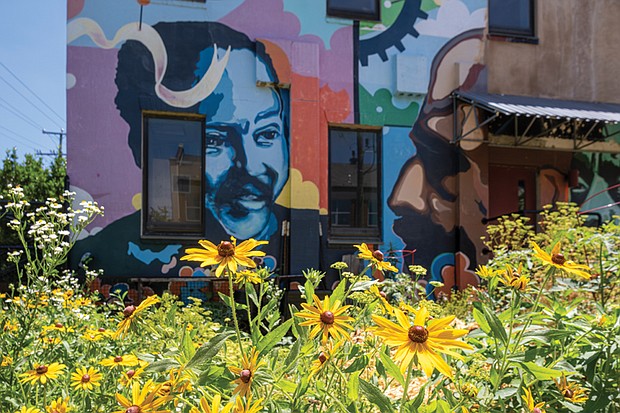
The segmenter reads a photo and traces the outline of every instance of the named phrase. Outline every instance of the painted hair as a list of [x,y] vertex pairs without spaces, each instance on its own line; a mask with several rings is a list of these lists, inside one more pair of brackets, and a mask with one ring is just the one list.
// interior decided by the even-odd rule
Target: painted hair
[[[252,41],[244,34],[217,22],[180,22],[170,23],[166,22],[157,24],[152,27],[158,32],[165,46],[167,54],[167,68],[162,83],[171,90],[188,90],[198,81],[196,74],[197,66],[202,51],[217,45],[218,49],[251,50],[266,66],[269,74],[277,85],[278,79],[271,60],[262,43]],[[118,61],[115,81],[118,91],[115,102],[121,116],[130,126],[128,142],[137,166],[141,167],[141,135],[142,111],[146,110],[179,113],[198,113],[199,102],[187,108],[173,107],[162,101],[155,93],[155,66],[153,58],[148,49],[139,41],[131,40],[124,43],[118,53]],[[287,121],[284,115],[285,131],[287,131]]]

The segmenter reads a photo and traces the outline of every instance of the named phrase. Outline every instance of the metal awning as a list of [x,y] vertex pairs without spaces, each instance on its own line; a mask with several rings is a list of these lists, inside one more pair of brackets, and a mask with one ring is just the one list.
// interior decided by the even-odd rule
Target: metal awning
[[[527,146],[579,150],[592,145],[589,150],[599,150],[616,152],[620,147],[611,137],[620,134],[620,126],[615,127],[620,121],[620,104],[572,101],[522,96],[490,94],[457,91],[453,92],[454,112],[459,108],[464,109],[464,115],[459,121],[455,115],[454,143],[464,140],[481,140],[474,135],[483,128],[486,136],[491,136],[503,145],[517,146],[532,142]],[[550,140],[558,140],[550,147]],[[565,145],[572,142],[570,146]]]

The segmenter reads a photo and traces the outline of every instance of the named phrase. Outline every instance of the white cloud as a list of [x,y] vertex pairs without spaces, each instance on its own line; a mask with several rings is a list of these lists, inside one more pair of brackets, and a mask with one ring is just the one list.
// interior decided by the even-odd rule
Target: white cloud
[[483,28],[486,24],[486,8],[481,8],[471,13],[465,4],[460,0],[443,0],[441,7],[438,10],[436,19],[421,20],[414,26],[420,34],[448,38],[452,38],[465,31],[476,28]]

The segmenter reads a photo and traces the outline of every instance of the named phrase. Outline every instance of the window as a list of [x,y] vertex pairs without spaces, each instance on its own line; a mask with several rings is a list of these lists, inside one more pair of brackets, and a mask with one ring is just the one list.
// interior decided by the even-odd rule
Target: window
[[380,137],[380,129],[364,130],[337,128],[330,128],[329,137],[329,160],[330,164],[329,179],[330,241],[339,240],[347,242],[380,242],[380,210],[381,206],[380,175],[381,164]]
[[143,204],[142,209],[143,235],[148,236],[198,236],[203,234],[204,186],[204,118],[199,116],[150,114],[144,113],[143,174]]
[[380,21],[380,8],[378,0],[327,0],[327,15],[330,16],[346,18],[354,20],[365,20]]
[[511,36],[535,37],[534,24],[534,0],[489,0],[489,32],[492,34]]

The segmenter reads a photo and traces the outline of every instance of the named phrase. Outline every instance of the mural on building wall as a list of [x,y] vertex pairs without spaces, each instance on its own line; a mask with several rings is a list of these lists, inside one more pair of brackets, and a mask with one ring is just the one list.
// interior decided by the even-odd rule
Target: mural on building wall
[[[353,124],[353,86],[359,87],[359,111],[361,124],[383,127],[382,192],[382,248],[403,252],[416,250],[414,261],[429,268],[430,278],[461,285],[478,282],[472,271],[480,256],[481,217],[487,212],[486,178],[479,166],[485,155],[475,143],[456,147],[449,142],[452,137],[452,109],[450,92],[455,88],[484,88],[485,74],[482,62],[482,29],[485,24],[486,0],[411,0],[382,2],[383,22],[362,25],[359,39],[354,39],[350,21],[325,18],[325,9],[301,0],[238,0],[178,7],[153,4],[145,8],[141,29],[137,30],[138,5],[118,0],[104,6],[100,2],[69,0],[68,97],[69,134],[76,137],[69,145],[69,173],[73,187],[82,199],[94,199],[106,207],[106,214],[85,232],[74,253],[74,262],[91,253],[93,267],[103,267],[109,275],[201,277],[205,272],[179,263],[186,243],[166,240],[150,241],[140,238],[142,194],[142,112],[185,112],[205,115],[206,237],[216,242],[233,235],[240,239],[252,237],[270,240],[264,264],[277,269],[287,246],[281,230],[282,222],[302,217],[324,221],[328,213],[328,124]],[[313,243],[320,228],[304,224],[295,233],[324,267],[331,259],[355,252]],[[359,84],[355,84],[353,76],[353,41],[359,41]],[[399,80],[394,72],[400,65],[418,68]],[[195,22],[197,14],[206,21]]]
[[620,154],[586,152],[577,154],[573,157],[572,168],[579,170],[577,185],[570,189],[570,200],[578,204],[581,211],[587,213],[587,219],[593,224],[597,223],[599,219],[603,222],[610,220],[614,215],[620,215]]

